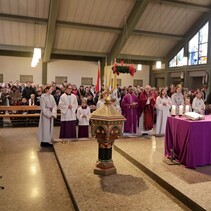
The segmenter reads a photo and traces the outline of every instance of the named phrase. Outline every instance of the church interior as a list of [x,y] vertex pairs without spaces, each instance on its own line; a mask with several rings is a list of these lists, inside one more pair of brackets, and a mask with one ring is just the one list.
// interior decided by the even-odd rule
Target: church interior
[[[2,105],[2,94],[1,90],[16,86],[20,88],[30,82],[38,91],[48,84],[55,84],[62,89],[65,83],[69,83],[76,87],[103,86],[109,95],[117,84],[123,89],[130,86],[142,89],[148,85],[160,92],[162,88],[180,84],[185,92],[190,94],[199,89],[204,90],[204,99],[209,107],[208,97],[211,92],[210,86],[211,80],[211,0],[85,0],[0,0],[0,159],[0,211],[15,210],[72,210],[91,211],[118,210],[122,211],[131,210],[137,211],[148,210],[211,210],[210,198],[211,194],[211,148],[209,142],[209,127],[206,117],[196,122],[188,120],[191,129],[186,131],[179,123],[184,117],[172,115],[167,123],[168,134],[156,135],[156,119],[154,123],[151,135],[129,134],[124,132],[124,121],[119,119],[111,112],[106,110],[110,116],[101,112],[102,116],[90,121],[88,138],[60,139],[60,117],[54,120],[52,147],[41,147],[37,137],[40,113],[33,113],[30,108],[22,107],[22,113],[9,113],[17,105]],[[35,65],[33,61],[33,52],[40,48],[40,57]],[[118,67],[127,67],[129,75],[122,72],[115,72]],[[194,155],[199,155],[206,161],[202,164],[194,160]],[[197,139],[196,143],[190,140],[191,132]],[[188,142],[181,146],[180,141],[183,137]],[[175,135],[178,143],[171,145]],[[175,157],[177,150],[181,151],[181,156]],[[17,108],[25,105],[23,101]],[[94,107],[93,114],[99,110]],[[105,109],[111,108],[105,103]],[[101,165],[112,165],[112,167],[100,166]],[[199,148],[207,153],[200,152]],[[103,131],[109,129],[110,133]],[[192,150],[190,155],[188,150]]]

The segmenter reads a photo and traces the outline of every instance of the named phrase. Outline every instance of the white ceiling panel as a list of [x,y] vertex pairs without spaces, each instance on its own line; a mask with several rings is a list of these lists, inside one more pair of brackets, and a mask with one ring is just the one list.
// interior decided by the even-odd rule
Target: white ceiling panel
[[27,46],[38,47],[44,47],[45,45],[46,26],[42,25],[37,25],[24,23],[7,21],[1,21],[0,19],[0,30],[1,34],[0,39],[0,44],[11,45]]
[[3,13],[12,15],[16,15],[34,17],[43,18],[47,19],[48,17],[48,13],[50,0],[0,0],[0,13]]
[[82,23],[100,25],[117,27],[121,27],[125,21],[125,17],[128,16],[135,2],[135,0],[76,0],[60,0],[60,7],[58,16],[58,20],[62,20],[62,21]]
[[116,34],[104,32],[100,32],[85,30],[73,29],[61,27],[57,27],[57,34],[54,48],[56,49],[71,50],[85,51],[102,52],[109,52],[117,36]]
[[[69,52],[73,54],[79,52],[84,52],[96,55],[101,55],[96,53],[101,53],[109,55],[115,42],[117,50],[122,49],[122,54],[133,55],[139,55],[157,57],[166,56],[187,33],[193,28],[194,24],[198,22],[203,15],[207,16],[211,4],[211,0],[189,0],[165,1],[151,0],[147,5],[135,29],[136,36],[133,34],[127,34],[129,37],[125,45],[117,41],[118,36],[121,36],[121,32],[127,33],[127,27],[123,28],[124,23],[129,16],[135,3],[138,0],[60,0],[56,2],[48,0],[0,0],[0,49],[7,45],[17,46],[17,53],[19,46],[27,48],[36,46],[44,48],[45,53],[47,60],[52,52]],[[140,37],[137,30],[143,31],[141,41]],[[53,15],[49,16],[50,9]],[[40,19],[35,21],[34,17]],[[141,52],[140,49],[140,44],[141,42]]]
[[144,13],[136,27],[136,29],[149,31],[166,33],[171,34],[184,35],[199,18],[202,14],[201,12],[186,8],[177,7],[173,7],[169,5],[154,3],[150,3]]
[[197,4],[207,6],[211,4],[211,0],[179,0],[177,1],[184,2],[185,2],[193,4]]
[[166,56],[166,52],[173,47],[176,43],[176,41],[174,40],[170,40],[163,38],[148,37],[142,36],[131,36],[126,44],[122,50],[121,53],[122,54],[147,56],[162,57]]

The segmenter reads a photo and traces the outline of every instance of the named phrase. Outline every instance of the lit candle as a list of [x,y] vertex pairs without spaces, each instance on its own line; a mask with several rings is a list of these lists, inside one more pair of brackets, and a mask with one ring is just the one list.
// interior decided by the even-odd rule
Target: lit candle
[[191,106],[187,105],[185,107],[185,113],[189,112],[190,111],[190,107]]
[[179,108],[179,115],[181,116],[183,113],[183,105],[180,105]]
[[176,106],[174,105],[172,105],[171,111],[171,115],[174,116],[176,115]]

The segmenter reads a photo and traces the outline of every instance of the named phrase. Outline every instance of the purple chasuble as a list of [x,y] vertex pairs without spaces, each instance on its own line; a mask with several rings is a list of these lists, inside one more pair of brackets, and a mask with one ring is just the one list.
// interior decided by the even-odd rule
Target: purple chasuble
[[132,94],[132,95],[128,93],[123,98],[121,103],[122,113],[126,120],[124,124],[124,132],[131,133],[136,133],[137,128],[138,124],[138,104],[136,106],[132,107],[131,106],[130,107],[131,103],[136,102],[138,103],[138,98],[136,95]]

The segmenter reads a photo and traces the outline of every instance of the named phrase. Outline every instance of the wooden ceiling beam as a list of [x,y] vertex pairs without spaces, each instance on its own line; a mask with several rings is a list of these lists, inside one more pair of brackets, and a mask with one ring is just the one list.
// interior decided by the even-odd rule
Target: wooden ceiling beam
[[55,39],[55,33],[56,23],[57,15],[59,7],[59,0],[51,0],[50,5],[48,21],[47,31],[46,38],[44,54],[43,58],[43,62],[45,63],[49,61],[51,56],[51,52],[53,47],[54,37]]
[[173,0],[174,1],[170,0],[153,0],[151,1],[157,2],[168,5],[173,6],[175,6],[185,8],[196,10],[201,12],[205,12],[206,13],[211,11],[211,8],[209,4],[209,6],[197,4],[183,1]]
[[45,25],[49,22],[48,21],[47,19],[32,17],[28,16],[14,15],[10,14],[0,13],[0,20],[3,20],[17,22],[27,23],[38,24]]
[[128,17],[125,21],[124,26],[121,33],[116,40],[116,41],[111,49],[110,54],[108,58],[108,64],[112,62],[110,61],[118,57],[120,53],[127,41],[130,35],[131,35],[137,24],[144,12],[149,2],[149,0],[136,0],[136,1]]

